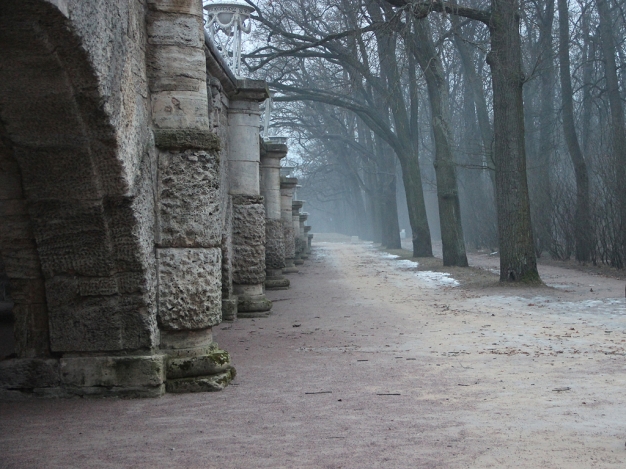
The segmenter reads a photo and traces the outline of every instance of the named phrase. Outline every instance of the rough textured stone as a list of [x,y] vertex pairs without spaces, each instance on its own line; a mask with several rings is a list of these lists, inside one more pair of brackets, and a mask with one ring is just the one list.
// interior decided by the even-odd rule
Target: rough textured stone
[[233,282],[242,285],[251,285],[262,284],[265,280],[265,212],[261,197],[249,197],[239,196],[233,200]]
[[238,302],[238,309],[237,316],[240,318],[263,317],[267,317],[273,305],[272,302],[263,296],[259,297],[250,297],[240,296]]
[[219,137],[215,134],[207,130],[185,129],[154,129],[155,145],[161,149],[178,150],[183,150],[192,149],[203,150],[211,153],[218,152],[222,149],[222,143]]
[[220,246],[222,241],[219,199],[219,157],[206,152],[189,150],[183,153],[160,152],[159,161],[158,191],[159,197],[159,237],[157,241],[160,247],[199,247],[208,248]]
[[266,242],[265,246],[266,250],[266,269],[281,269],[285,267],[285,249],[283,225],[282,221],[279,219],[265,219],[266,237]]
[[[48,302],[51,351],[62,352],[84,352],[115,351],[148,349],[156,345],[156,318],[147,306],[143,295],[120,295],[100,297],[85,297],[75,296],[71,290],[67,295],[57,295],[54,303]],[[70,286],[79,282],[68,279],[58,285]],[[55,285],[52,290],[59,288]],[[54,279],[56,283],[61,279]]]
[[211,377],[188,378],[169,380],[167,380],[166,385],[167,392],[172,393],[186,393],[209,392],[221,391],[234,379],[235,375],[234,369],[232,369]]
[[159,249],[158,254],[160,292],[158,310],[159,323],[162,328],[169,330],[194,330],[203,329],[218,324],[221,320],[221,251],[218,247],[211,249]]
[[230,362],[230,357],[228,353],[222,350],[216,350],[209,354],[199,356],[179,358],[169,358],[167,361],[167,368],[166,375],[168,380],[195,377],[205,377],[213,375],[220,374],[233,368]]
[[87,388],[98,387],[113,387],[134,389],[144,387],[159,387],[165,381],[165,355],[152,355],[150,356],[103,357],[91,357],[61,358],[60,363],[61,383],[67,387]]
[[283,222],[284,241],[285,249],[285,257],[289,259],[294,259],[296,254],[296,248],[295,241],[294,230],[293,226],[291,222],[287,223]]
[[10,359],[0,361],[0,389],[7,389],[11,390],[28,389],[59,386],[60,382],[59,360],[53,359]]
[[237,319],[238,303],[237,297],[229,299],[222,299],[222,319],[225,321],[233,321]]
[[265,282],[265,288],[268,290],[284,290],[289,289],[290,285],[290,280],[283,277],[279,277],[273,278],[268,277]]

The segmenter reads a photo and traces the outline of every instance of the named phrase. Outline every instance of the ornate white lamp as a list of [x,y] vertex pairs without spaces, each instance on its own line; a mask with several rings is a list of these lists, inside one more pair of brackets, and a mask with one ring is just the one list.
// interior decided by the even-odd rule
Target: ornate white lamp
[[228,1],[215,1],[207,4],[203,7],[207,12],[208,16],[206,27],[211,38],[216,46],[220,51],[230,67],[235,76],[240,77],[241,67],[242,39],[244,34],[249,34],[251,30],[250,16],[255,10],[253,7],[241,0],[232,0]]

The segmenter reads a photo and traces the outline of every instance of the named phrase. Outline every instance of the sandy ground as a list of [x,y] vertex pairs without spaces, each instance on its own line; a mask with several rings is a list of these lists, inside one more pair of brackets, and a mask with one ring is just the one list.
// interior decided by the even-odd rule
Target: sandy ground
[[318,243],[313,257],[292,280],[292,290],[268,293],[275,302],[274,314],[266,319],[242,320],[216,328],[216,340],[231,353],[239,374],[234,385],[217,394],[169,395],[157,400],[79,400],[35,401],[0,404],[0,468],[117,468],[121,467],[244,468],[626,468],[626,375],[625,371],[626,307],[623,282],[555,267],[541,272],[550,287],[526,289],[499,286],[489,271],[493,258],[471,258],[474,265],[484,261],[483,270],[450,271],[452,276],[419,270],[425,266],[378,251],[368,244]]

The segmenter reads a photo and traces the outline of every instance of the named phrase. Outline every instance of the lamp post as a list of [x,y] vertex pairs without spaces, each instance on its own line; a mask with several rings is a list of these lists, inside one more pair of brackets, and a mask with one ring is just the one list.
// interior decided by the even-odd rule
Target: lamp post
[[227,62],[235,76],[240,77],[241,71],[241,63],[242,41],[243,34],[249,34],[251,30],[250,16],[255,10],[253,7],[241,0],[232,0],[228,1],[220,1],[209,3],[204,6],[208,16],[206,27],[212,40]]

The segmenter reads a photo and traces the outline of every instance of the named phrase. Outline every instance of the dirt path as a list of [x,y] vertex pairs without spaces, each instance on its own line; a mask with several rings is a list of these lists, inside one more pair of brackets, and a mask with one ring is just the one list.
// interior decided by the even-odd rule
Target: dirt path
[[606,284],[599,285],[600,295],[585,286],[599,280],[591,277],[561,283],[581,286],[527,290],[504,288],[466,289],[445,275],[421,272],[409,261],[400,261],[364,245],[321,243],[301,273],[292,277],[292,290],[269,293],[275,304],[272,317],[220,325],[215,338],[231,354],[239,372],[236,384],[222,393],[174,396],[145,401],[95,400],[46,401],[0,404],[0,468],[63,467],[316,468],[626,468],[626,375],[625,371],[626,303],[622,294],[610,300]]

